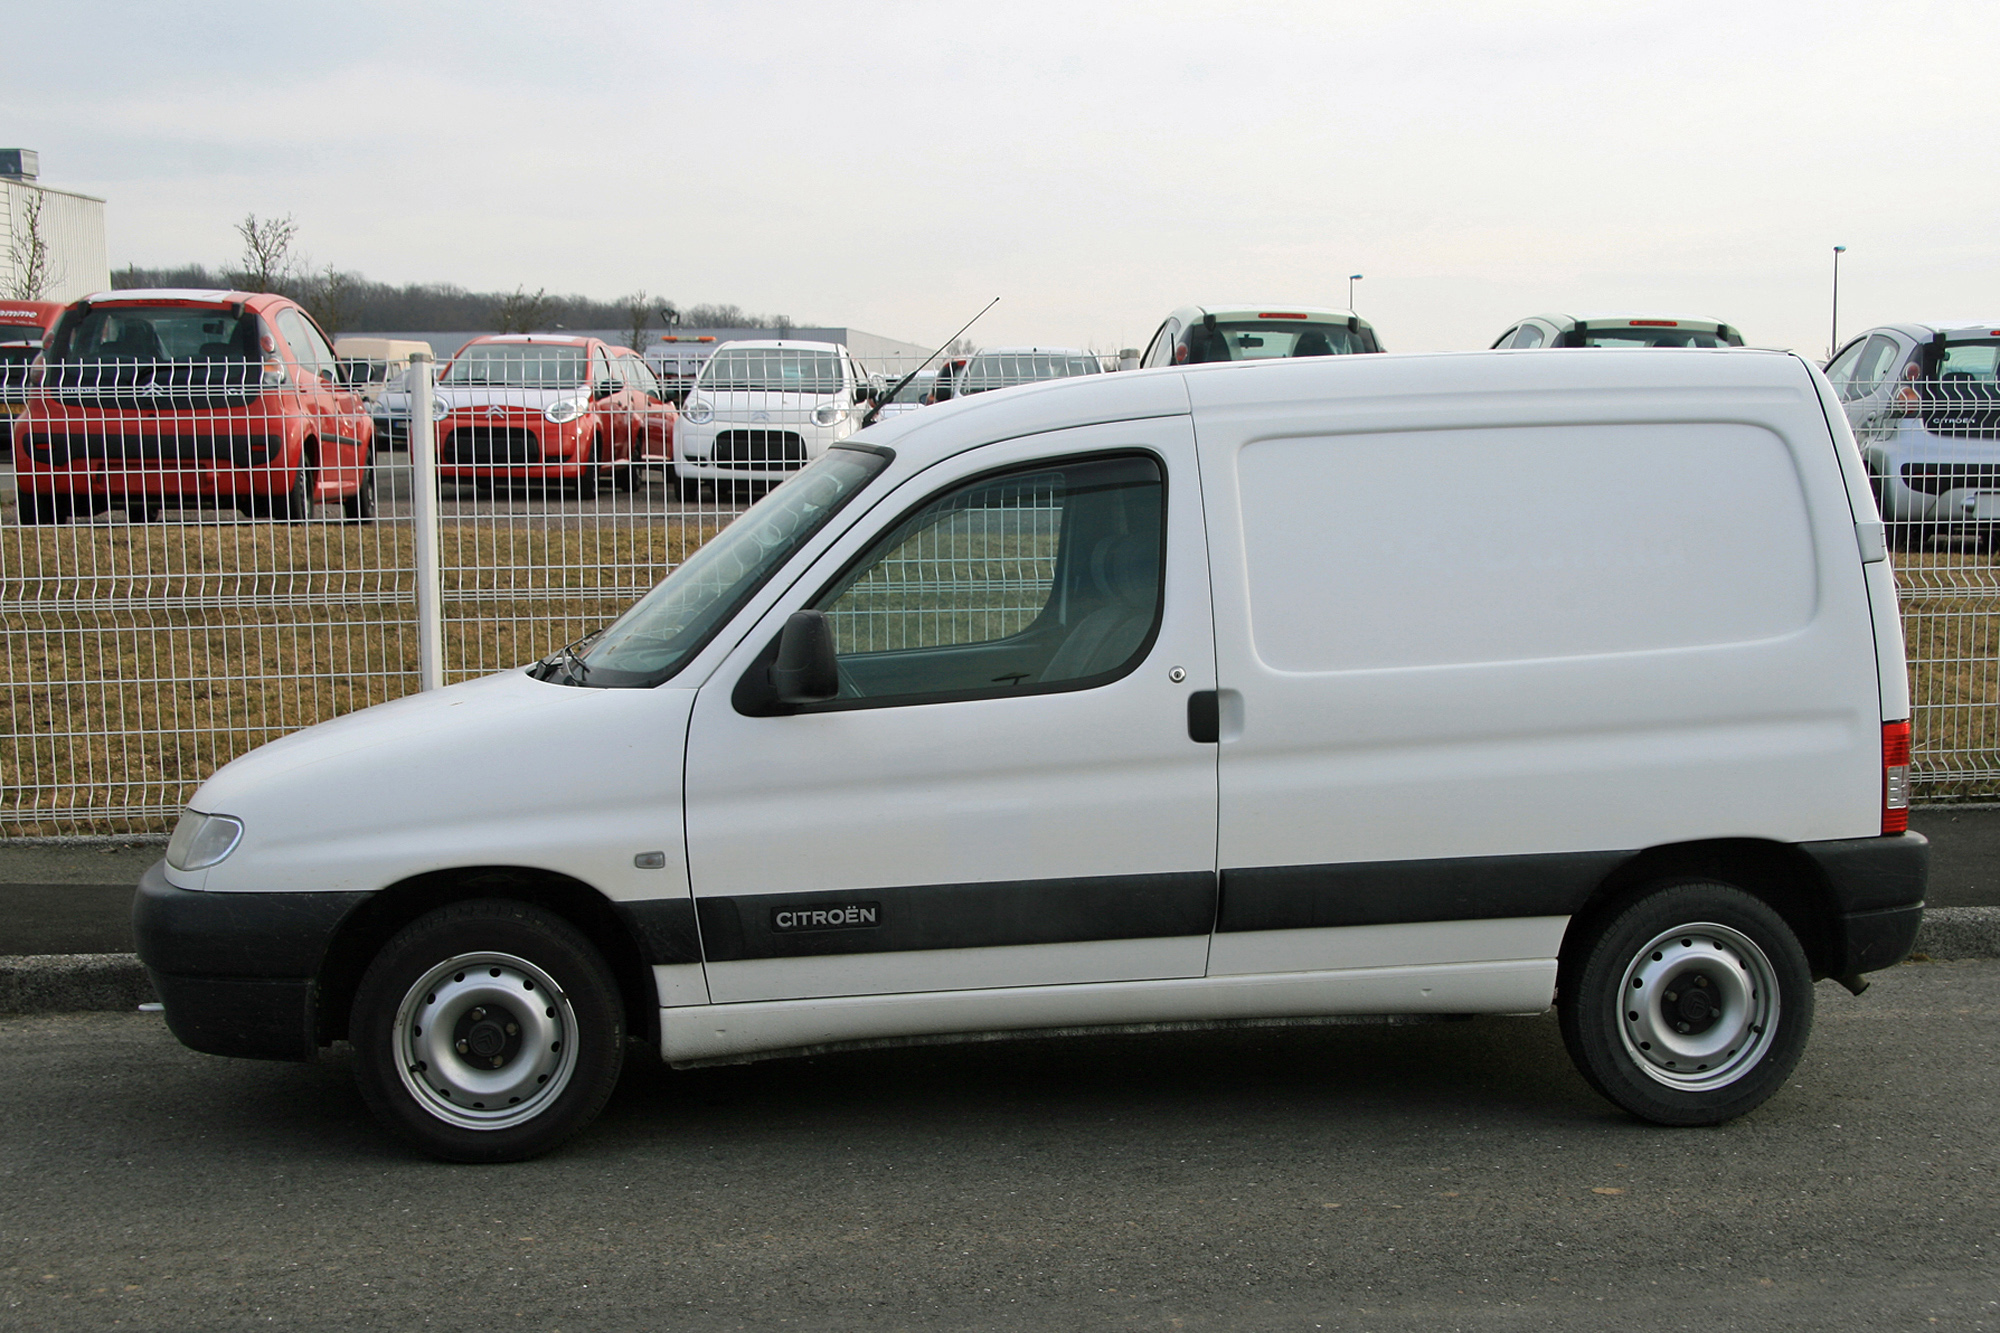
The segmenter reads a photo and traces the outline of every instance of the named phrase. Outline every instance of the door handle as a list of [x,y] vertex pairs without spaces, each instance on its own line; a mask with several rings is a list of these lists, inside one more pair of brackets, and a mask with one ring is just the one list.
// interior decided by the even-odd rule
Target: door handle
[[1219,693],[1215,690],[1203,690],[1190,693],[1187,704],[1187,723],[1189,736],[1192,741],[1206,744],[1219,742],[1220,722]]

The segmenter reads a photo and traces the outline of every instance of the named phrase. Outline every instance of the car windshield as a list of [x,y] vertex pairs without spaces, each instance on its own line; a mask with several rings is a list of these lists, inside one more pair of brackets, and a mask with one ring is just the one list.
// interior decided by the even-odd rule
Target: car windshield
[[887,396],[887,390],[895,387],[898,376],[885,386],[883,402],[885,406],[891,404],[919,405],[935,386],[936,378],[935,373],[924,373],[914,377],[897,393],[892,396]]
[[1955,342],[1947,344],[1939,365],[1938,378],[1941,384],[1996,384],[2000,377],[2000,340],[1984,340],[1976,342]]
[[587,379],[587,356],[582,346],[490,345],[473,345],[459,352],[439,382],[448,385],[497,385],[510,387],[559,389],[581,387]]
[[970,360],[958,377],[957,392],[970,394],[1037,381],[1099,373],[1103,369],[1095,356],[1080,352],[1012,351],[980,352]]
[[39,343],[43,335],[43,329],[37,325],[23,325],[8,323],[0,323],[0,344]]
[[61,361],[187,362],[225,360],[260,360],[258,318],[253,314],[210,307],[107,306],[92,308],[71,327],[53,359]]
[[1574,333],[1570,345],[1584,347],[1627,348],[1721,348],[1731,345],[1715,331],[1681,327],[1620,325],[1605,327],[1580,326]]
[[1339,323],[1274,319],[1240,320],[1217,319],[1212,325],[1207,320],[1191,325],[1181,340],[1188,354],[1176,360],[1185,363],[1199,363],[1363,353],[1375,350],[1365,331]]
[[[582,670],[570,674],[577,684],[610,687],[650,686],[671,677],[778,567],[818,531],[847,501],[888,464],[886,454],[838,446],[788,480],[713,537],[578,654]],[[563,679],[559,667],[552,678]]]
[[1935,378],[1921,383],[1922,424],[1934,434],[1989,440],[2000,438],[2000,339],[1948,342],[1938,360]]
[[769,348],[739,348],[716,351],[702,371],[695,389],[717,392],[756,391],[824,395],[839,394],[843,388],[838,354],[830,351],[809,351]]

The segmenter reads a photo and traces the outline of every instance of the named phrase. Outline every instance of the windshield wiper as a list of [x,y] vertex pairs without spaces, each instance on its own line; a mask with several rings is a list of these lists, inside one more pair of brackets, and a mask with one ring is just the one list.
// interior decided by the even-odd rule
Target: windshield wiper
[[[596,631],[560,648],[537,664],[537,679],[569,685],[582,685],[589,669],[578,648],[594,640],[601,631]],[[562,676],[555,675],[559,670]]]

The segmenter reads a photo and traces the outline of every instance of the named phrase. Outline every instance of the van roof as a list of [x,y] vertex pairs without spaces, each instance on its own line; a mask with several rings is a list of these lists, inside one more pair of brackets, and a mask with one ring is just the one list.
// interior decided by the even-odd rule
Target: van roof
[[1563,397],[1600,401],[1607,390],[1684,396],[1691,392],[1780,388],[1789,393],[1813,393],[1810,366],[1793,352],[1731,349],[1660,349],[1645,356],[1608,357],[1593,349],[1556,349],[1529,356],[1493,351],[1385,354],[1207,363],[1041,381],[959,399],[880,420],[852,439],[892,447],[921,466],[983,443],[1072,427],[1189,413],[1194,405],[1324,404],[1365,430],[1392,423],[1415,402],[1437,402],[1446,396],[1499,395],[1522,409]]

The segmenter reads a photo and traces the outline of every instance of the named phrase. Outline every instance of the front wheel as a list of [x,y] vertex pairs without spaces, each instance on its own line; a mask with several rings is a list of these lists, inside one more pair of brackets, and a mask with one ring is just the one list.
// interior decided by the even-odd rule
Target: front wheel
[[581,501],[591,501],[597,498],[600,490],[603,468],[599,458],[599,442],[594,436],[586,446],[581,465],[575,485],[576,496]]
[[424,1151],[441,1159],[464,1162],[514,1161],[545,1153],[591,1122],[608,1099],[623,1063],[623,1008],[612,976],[594,946],[568,922],[535,906],[506,900],[479,900],[449,905],[420,918],[387,943],[362,978],[353,1007],[349,1035],[357,1054],[356,1073],[363,1097],[380,1119]]
[[1812,1022],[1814,1000],[1810,968],[1794,932],[1769,905],[1735,887],[1715,882],[1687,882],[1655,888],[1580,940],[1564,976],[1560,1020],[1565,1042],[1578,1069],[1600,1094],[1638,1118],[1669,1126],[1713,1125],[1743,1114],[1760,1105],[1781,1087],[1802,1054]]
[[361,480],[354,495],[341,501],[344,522],[355,523],[373,520],[377,514],[376,473],[372,453],[364,466]]

